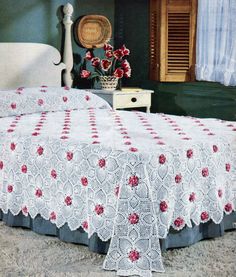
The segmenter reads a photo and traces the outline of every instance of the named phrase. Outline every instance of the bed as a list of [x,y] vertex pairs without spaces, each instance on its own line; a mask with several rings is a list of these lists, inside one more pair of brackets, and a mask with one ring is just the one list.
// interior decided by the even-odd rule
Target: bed
[[[38,232],[58,236],[64,240],[92,245],[91,250],[107,253],[103,267],[107,270],[116,270],[119,275],[132,275],[151,276],[151,271],[164,272],[160,249],[187,245],[207,237],[222,235],[225,229],[233,229],[236,218],[235,214],[236,196],[236,123],[217,119],[203,119],[162,114],[148,114],[140,112],[115,111],[102,99],[88,91],[71,88],[72,80],[70,73],[73,64],[70,33],[72,7],[67,4],[64,8],[65,15],[64,20],[66,34],[65,51],[62,64],[59,53],[54,47],[38,44],[22,44],[0,43],[0,57],[7,57],[0,64],[1,79],[0,104],[0,203],[1,217],[8,225],[29,227]],[[61,69],[66,69],[63,77],[65,86],[61,87]]]

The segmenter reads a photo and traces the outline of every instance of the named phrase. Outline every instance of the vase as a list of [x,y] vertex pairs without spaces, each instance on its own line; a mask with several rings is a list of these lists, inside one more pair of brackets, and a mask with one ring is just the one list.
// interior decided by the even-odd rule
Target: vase
[[99,78],[102,90],[112,91],[116,90],[118,82],[118,78],[113,76],[99,76]]

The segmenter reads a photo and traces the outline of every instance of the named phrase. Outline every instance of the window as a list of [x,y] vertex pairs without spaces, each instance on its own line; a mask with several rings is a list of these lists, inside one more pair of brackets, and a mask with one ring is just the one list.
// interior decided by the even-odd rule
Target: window
[[150,78],[153,80],[157,80],[163,82],[182,82],[195,80],[195,46],[197,2],[197,0],[150,0]]

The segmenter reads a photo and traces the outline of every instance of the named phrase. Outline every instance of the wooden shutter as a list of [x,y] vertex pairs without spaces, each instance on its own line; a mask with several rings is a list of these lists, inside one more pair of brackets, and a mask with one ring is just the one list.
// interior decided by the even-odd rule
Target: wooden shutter
[[156,77],[160,75],[160,65],[159,67],[160,51],[157,50],[160,49],[160,39],[158,39],[158,35],[160,28],[160,1],[152,0],[150,0],[150,78],[155,81]]
[[195,64],[195,46],[196,12],[196,0],[151,0],[150,5],[150,75],[151,79],[167,82],[176,82],[193,81],[195,78],[194,70]]

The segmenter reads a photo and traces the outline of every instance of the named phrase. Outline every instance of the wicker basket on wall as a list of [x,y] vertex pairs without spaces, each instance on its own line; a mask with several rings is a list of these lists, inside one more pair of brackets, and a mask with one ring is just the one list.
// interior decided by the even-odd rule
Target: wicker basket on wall
[[110,21],[105,16],[99,15],[85,15],[87,16],[82,16],[78,21],[75,28],[75,34],[76,40],[79,44],[85,48],[89,49],[96,48],[102,48],[110,39],[112,35],[112,27]]

